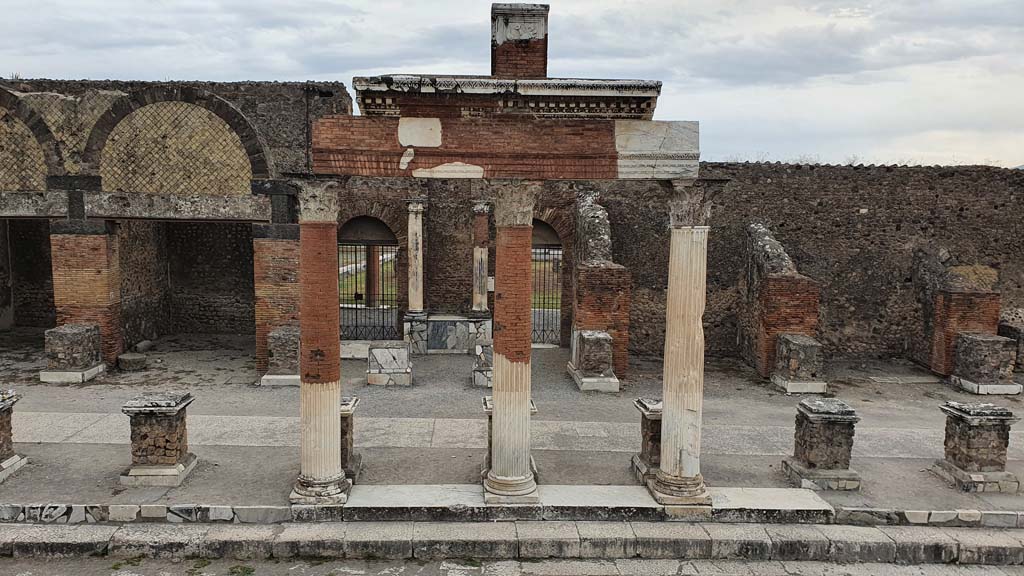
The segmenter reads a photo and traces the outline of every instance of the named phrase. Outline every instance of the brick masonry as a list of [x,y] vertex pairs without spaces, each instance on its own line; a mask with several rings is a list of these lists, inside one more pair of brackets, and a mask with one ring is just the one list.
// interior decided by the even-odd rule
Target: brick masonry
[[316,383],[333,383],[340,381],[340,327],[338,264],[337,224],[333,222],[300,222],[300,310],[307,311],[301,330],[300,376],[303,382]]
[[173,465],[183,460],[188,453],[188,442],[186,422],[186,410],[181,410],[172,415],[152,414],[135,414],[131,416],[131,441],[132,465]]
[[934,309],[934,330],[931,341],[931,357],[930,368],[935,372],[942,375],[950,375],[955,365],[957,336],[963,332],[974,332],[996,335],[998,325],[1001,296],[996,293],[961,293],[943,292],[936,295]]
[[1009,439],[1010,425],[1006,423],[994,422],[987,425],[973,425],[965,419],[947,415],[945,431],[944,452],[946,460],[966,472],[980,472],[1003,471],[1006,465],[1006,455]]
[[279,327],[292,324],[297,325],[299,321],[299,244],[297,240],[284,239],[256,238],[253,242],[255,307],[256,355],[256,364],[258,373],[265,373],[269,367],[268,346],[268,335]]
[[795,422],[794,457],[809,468],[827,470],[844,470],[849,468],[855,432],[855,422],[812,421],[803,411],[798,411]]
[[517,226],[513,227],[498,227],[496,234],[496,253],[498,272],[495,281],[495,303],[493,333],[494,353],[502,355],[510,362],[525,363],[530,361],[531,343],[532,253],[532,226]]
[[547,54],[548,42],[546,36],[538,39],[507,41],[500,45],[492,46],[492,75],[496,77],[511,78],[543,78],[547,76]]
[[614,373],[621,378],[628,373],[628,358],[630,315],[631,278],[629,272],[625,267],[610,263],[597,265],[581,265],[576,268],[576,285],[574,307],[575,326],[577,330],[592,330],[605,331],[612,337],[613,363]]

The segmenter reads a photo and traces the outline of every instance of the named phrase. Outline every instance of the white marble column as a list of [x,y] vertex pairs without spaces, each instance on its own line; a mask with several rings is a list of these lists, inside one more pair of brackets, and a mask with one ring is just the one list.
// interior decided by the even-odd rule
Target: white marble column
[[482,202],[474,204],[473,249],[473,283],[472,308],[474,312],[488,312],[488,255],[489,233],[489,204]]
[[683,506],[708,506],[712,503],[700,470],[704,366],[704,338],[702,322],[706,295],[706,268],[708,227],[703,225],[707,217],[702,188],[677,184],[675,194],[670,203],[671,227],[666,314],[666,330],[663,371],[663,402],[660,469],[647,485],[655,499],[661,504]]
[[408,244],[408,313],[424,312],[423,268],[423,215],[426,204],[426,200],[422,198],[408,200],[408,224],[407,228]]
[[530,449],[531,395],[531,346],[532,314],[531,308],[532,216],[538,186],[534,183],[515,182],[494,185],[495,201],[496,243],[493,377],[493,406],[490,469],[484,482],[485,502],[530,504],[539,502]]
[[337,226],[337,188],[334,182],[301,182],[300,187],[300,260],[299,264],[300,320],[300,471],[289,500],[295,504],[341,504],[347,502],[347,491],[352,485],[346,478],[341,459],[341,426],[338,412],[342,396],[340,369],[340,327]]

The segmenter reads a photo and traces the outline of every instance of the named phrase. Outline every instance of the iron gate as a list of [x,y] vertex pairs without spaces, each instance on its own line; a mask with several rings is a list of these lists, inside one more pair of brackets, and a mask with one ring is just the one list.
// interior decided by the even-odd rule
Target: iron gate
[[399,338],[397,295],[397,267],[398,245],[357,244],[339,244],[339,284],[341,315],[341,339],[346,340],[394,340]]
[[533,246],[532,251],[532,342],[558,345],[560,341],[562,282],[562,248],[558,246]]

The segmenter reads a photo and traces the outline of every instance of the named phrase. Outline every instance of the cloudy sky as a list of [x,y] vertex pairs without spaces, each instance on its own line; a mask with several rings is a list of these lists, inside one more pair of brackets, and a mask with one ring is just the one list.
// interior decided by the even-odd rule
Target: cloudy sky
[[[659,79],[664,82],[657,118],[700,120],[705,159],[828,162],[1024,165],[1024,0],[898,0],[860,1],[686,0],[551,0],[550,76]],[[174,80],[340,80],[350,85],[352,76],[397,72],[475,74],[489,73],[489,0],[36,0],[29,2],[0,1],[0,76],[64,78]]]

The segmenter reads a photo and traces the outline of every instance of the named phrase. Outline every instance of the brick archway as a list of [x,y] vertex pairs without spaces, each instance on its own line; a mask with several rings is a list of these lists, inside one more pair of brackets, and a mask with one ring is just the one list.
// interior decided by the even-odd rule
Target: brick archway
[[98,174],[102,152],[110,135],[120,122],[134,112],[148,105],[160,102],[183,102],[201,107],[209,111],[225,122],[231,130],[237,134],[248,157],[253,178],[271,178],[273,172],[264,142],[255,128],[239,109],[221,97],[201,89],[180,85],[162,85],[139,90],[119,99],[98,119],[90,132],[82,157],[83,170],[87,170],[92,174]]
[[534,209],[533,218],[542,221],[552,227],[558,235],[562,245],[562,285],[560,327],[560,347],[570,347],[573,317],[573,304],[575,297],[573,290],[573,271],[575,267],[574,249],[575,227],[570,210],[556,207],[538,207]]
[[0,86],[0,108],[4,108],[15,118],[21,121],[29,130],[42,150],[48,176],[62,176],[66,174],[63,158],[57,141],[44,119],[24,102],[12,91]]
[[338,226],[339,232],[344,225],[353,219],[361,217],[369,217],[378,220],[384,224],[394,236],[399,248],[395,270],[397,282],[396,287],[396,295],[399,317],[403,316],[408,307],[408,254],[407,250],[408,240],[407,230],[408,220],[408,214],[404,203],[389,203],[374,199],[358,198],[353,198],[345,196],[340,203]]

